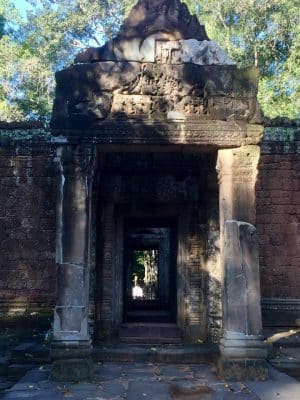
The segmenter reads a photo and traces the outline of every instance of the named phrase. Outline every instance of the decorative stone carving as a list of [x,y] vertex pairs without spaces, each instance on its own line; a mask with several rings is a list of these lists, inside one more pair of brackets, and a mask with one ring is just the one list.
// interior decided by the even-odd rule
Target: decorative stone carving
[[131,38],[117,42],[112,42],[110,55],[106,57],[101,54],[102,49],[92,48],[87,50],[79,56],[76,60],[80,60],[88,58],[85,62],[110,61],[126,61],[153,62],[161,64],[182,64],[191,63],[199,65],[236,65],[233,61],[221,47],[215,41],[205,40],[200,41],[195,39],[180,40],[176,40],[176,34],[172,33],[167,33],[158,31],[141,40],[141,38]]
[[129,116],[130,117],[147,115],[152,116],[164,114],[167,119],[185,119],[185,116],[198,116],[204,114],[204,108],[203,99],[191,96],[186,96],[181,99],[176,96],[159,96],[129,95],[117,94],[113,97],[113,102],[111,110],[112,116],[119,117]]
[[155,57],[155,62],[159,63],[160,64],[172,64],[181,63],[181,53],[182,47],[180,41],[174,41],[156,40]]
[[94,95],[91,100],[87,100],[76,102],[69,102],[69,107],[68,111],[69,115],[71,115],[73,119],[76,118],[92,120],[93,119],[98,120],[102,120],[106,118],[110,112],[112,99],[112,94],[108,93],[102,93],[97,96]]
[[216,42],[204,40],[200,41],[193,39],[187,39],[189,40],[170,41],[160,40],[156,40],[156,49],[155,60],[157,63],[168,64],[180,64],[191,63],[201,65],[235,65],[235,64],[226,53]]
[[204,103],[202,98],[194,96],[186,96],[182,98],[182,100],[175,104],[174,107],[175,110],[181,112],[185,115],[193,115],[198,116],[204,114],[205,109],[204,108]]
[[206,102],[207,113],[212,119],[221,120],[231,120],[229,119],[245,120],[247,121],[251,113],[249,101],[248,99],[237,99],[229,97],[214,96],[208,98]]
[[51,126],[57,128],[90,129],[92,124],[98,124],[102,119],[118,117],[125,119],[137,115],[141,118],[148,119],[154,119],[158,116],[164,115],[174,119],[185,119],[185,116],[197,116],[201,118],[216,120],[252,120],[259,121],[259,109],[255,97],[257,82],[257,76],[253,73],[238,70],[233,65],[221,66],[217,65],[203,66],[192,64],[168,64],[125,62],[120,63],[104,62],[87,65],[76,65],[56,74],[57,84],[57,93],[54,105]]
[[106,118],[110,112],[113,92],[124,87],[134,81],[139,74],[141,67],[139,63],[123,63],[105,62],[103,63],[98,63],[72,66],[56,73],[56,79],[57,85],[56,92],[56,96],[53,107],[51,126],[55,128],[66,128],[70,126],[87,129],[96,120],[101,120]]
[[153,102],[150,96],[136,95],[130,95],[130,96],[122,94],[115,94],[113,100],[111,111],[113,115],[125,116],[124,115],[130,116],[148,114],[150,113]]
[[193,88],[193,85],[183,79],[182,68],[176,66],[162,65],[148,64],[144,64],[142,78],[141,89],[142,93],[147,95],[166,96],[170,95],[177,96],[182,96],[190,94]]
[[82,64],[74,65],[56,73],[57,91],[62,92],[68,98],[80,100],[91,100],[104,92],[112,92],[122,87],[126,87],[127,84],[133,81],[140,72],[141,64],[136,62],[100,62],[102,63]]

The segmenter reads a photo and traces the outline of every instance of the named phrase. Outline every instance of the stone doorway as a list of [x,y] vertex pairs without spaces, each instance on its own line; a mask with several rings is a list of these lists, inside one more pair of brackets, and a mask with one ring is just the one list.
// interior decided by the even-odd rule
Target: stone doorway
[[176,252],[175,225],[172,221],[138,220],[128,220],[125,225],[123,277],[124,281],[123,322],[159,322],[163,323],[172,322],[176,322]]
[[[52,358],[57,359],[56,370],[67,369],[61,359],[72,356],[77,369],[79,357],[86,368],[86,357],[91,351],[89,315],[93,321],[94,339],[115,340],[123,320],[123,285],[124,223],[127,218],[176,218],[178,222],[178,241],[176,281],[177,313],[176,321],[186,343],[219,342],[223,359],[220,365],[229,373],[241,369],[247,379],[256,367],[256,361],[266,358],[261,335],[259,272],[255,220],[255,185],[263,120],[257,100],[257,73],[253,70],[239,70],[230,59],[213,41],[209,41],[204,28],[180,1],[158,0],[153,7],[141,0],[133,9],[115,38],[100,48],[90,48],[76,57],[75,64],[56,74],[57,85],[51,125],[60,174],[57,211],[57,302],[54,314],[54,336]],[[251,324],[253,314],[259,324]],[[89,313],[92,304],[96,313]],[[236,356],[243,361],[236,363]]]
[[[216,154],[194,151],[182,152],[178,147],[178,151],[118,152],[99,153],[98,174],[100,180],[95,180],[95,202],[98,212],[94,219],[97,223],[96,234],[96,249],[95,286],[90,289],[95,295],[94,337],[100,341],[118,341],[120,337],[120,329],[124,323],[143,323],[150,320],[155,323],[164,324],[174,323],[180,330],[185,343],[193,343],[209,341],[219,333],[220,301],[218,281],[219,267],[218,243],[219,229],[218,200],[218,187],[215,170]],[[157,283],[153,282],[155,294],[141,301],[131,298],[136,271],[132,270],[132,259],[136,252],[145,252],[145,257],[151,250],[158,259],[157,272]],[[136,279],[140,281],[138,286],[144,286],[145,268]]]

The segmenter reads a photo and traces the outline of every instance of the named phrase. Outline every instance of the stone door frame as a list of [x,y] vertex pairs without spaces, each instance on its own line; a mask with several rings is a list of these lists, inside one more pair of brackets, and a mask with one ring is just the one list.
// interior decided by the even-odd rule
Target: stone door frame
[[[95,169],[94,156],[94,145],[70,145],[57,148],[61,175],[61,180],[58,199],[57,240],[58,284],[58,301],[55,308],[54,316],[54,340],[52,346],[52,356],[57,359],[65,357],[67,348],[69,357],[86,356],[91,350],[91,342],[88,325],[89,282],[91,225],[91,210],[92,204],[91,181]],[[255,185],[259,155],[259,145],[245,145],[231,149],[219,149],[217,167],[219,182],[220,240],[222,277],[221,284],[223,288],[223,304],[226,303],[224,284],[225,267],[227,258],[224,229],[227,221],[241,221],[248,224],[255,224]],[[254,343],[250,332],[243,332],[243,339],[238,342],[239,347],[251,349],[240,353],[244,357],[254,354],[257,359],[257,352],[251,353],[252,342],[258,348],[257,341],[261,341],[261,336],[257,336]],[[226,339],[229,333],[224,330],[222,346],[226,348]],[[223,311],[223,326],[226,326],[227,319],[229,314]],[[256,303],[260,301],[260,293],[257,293]],[[228,352],[223,351],[223,355],[228,358]],[[70,209],[67,201],[73,205]],[[260,280],[256,272],[255,279]],[[232,346],[232,340],[230,335],[230,346]]]
[[[121,205],[115,210],[115,218],[118,222],[116,227],[114,247],[116,251],[112,266],[113,270],[112,274],[114,282],[115,289],[112,294],[113,302],[113,323],[112,328],[108,333],[99,320],[97,322],[97,314],[99,311],[101,300],[96,300],[96,316],[94,337],[98,340],[118,338],[119,329],[123,321],[123,262],[124,240],[124,221],[127,219],[141,219],[169,221],[173,226],[175,236],[175,252],[173,260],[176,265],[176,322],[178,326],[182,331],[188,342],[190,334],[187,328],[187,310],[185,305],[186,299],[182,290],[180,290],[182,276],[186,276],[187,272],[187,244],[185,238],[185,216],[182,214],[180,204],[177,205],[173,204],[171,210],[168,205],[162,205],[160,213],[153,214],[148,212],[132,213],[131,206],[125,207]],[[96,288],[101,278],[99,271],[100,266],[98,261],[96,268],[98,269],[98,278],[96,278]],[[204,331],[209,327],[204,326],[200,329]]]
[[[101,299],[96,297],[95,314],[94,337],[95,341],[112,340],[118,340],[119,329],[122,322],[122,269],[116,267],[122,264],[123,250],[123,220],[127,218],[172,219],[177,219],[178,233],[178,243],[182,243],[177,249],[177,316],[176,320],[178,327],[181,329],[185,343],[198,343],[212,340],[216,341],[220,334],[220,290],[218,265],[219,251],[215,246],[218,241],[215,231],[209,233],[210,248],[214,247],[215,261],[210,260],[211,253],[205,262],[210,264],[207,268],[214,268],[212,282],[209,281],[206,268],[203,272],[203,277],[199,277],[199,281],[203,281],[201,290],[207,293],[207,298],[201,296],[201,304],[195,313],[200,312],[198,317],[189,318],[189,307],[185,293],[187,284],[182,284],[182,280],[187,278],[189,266],[189,245],[185,239],[189,229],[187,220],[180,203],[173,203],[171,208],[162,203],[161,212],[155,214],[143,211],[137,212],[136,208],[116,203],[116,210],[110,202],[103,212],[109,218],[121,221],[115,233],[115,241],[114,246],[117,250],[111,267],[113,271],[112,276],[116,290],[109,308],[113,310],[112,324],[100,322],[101,308]],[[101,186],[101,153],[106,152],[131,152],[135,150],[139,152],[161,152],[165,153],[185,151],[181,145],[163,146],[138,146],[137,150],[132,146],[117,146],[105,148],[102,144],[98,150],[98,161],[95,167],[94,175],[99,177],[94,187]],[[218,154],[210,149],[196,145],[192,147],[188,145],[187,154],[191,152],[202,154]],[[99,209],[98,194],[95,189],[93,195],[94,208]],[[102,281],[97,260],[96,267],[98,276],[97,281]],[[208,315],[208,308],[212,308],[214,314],[212,318]],[[201,233],[203,242],[207,242],[206,232]],[[212,172],[216,177],[215,164],[211,162]],[[93,227],[99,237],[101,236],[98,228]],[[217,290],[218,294],[212,293]],[[206,251],[210,253],[212,249]],[[96,282],[96,287],[100,285]]]

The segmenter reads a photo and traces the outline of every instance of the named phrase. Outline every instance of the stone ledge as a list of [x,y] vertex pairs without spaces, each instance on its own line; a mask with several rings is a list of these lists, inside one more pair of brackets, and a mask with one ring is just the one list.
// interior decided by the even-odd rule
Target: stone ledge
[[263,298],[261,302],[262,306],[263,326],[289,326],[293,327],[296,326],[300,326],[300,299],[271,298]]
[[52,143],[59,144],[69,143],[70,144],[81,142],[101,144],[106,145],[198,145],[218,147],[222,148],[231,147],[237,147],[249,144],[259,144],[263,131],[262,125],[249,125],[243,122],[229,122],[214,120],[210,121],[204,120],[199,120],[182,122],[178,121],[162,122],[153,122],[137,120],[119,122],[114,120],[100,123],[89,130],[78,130],[74,129],[64,130],[52,130],[53,136]]
[[264,130],[263,141],[262,139],[261,150],[262,154],[300,154],[300,131],[299,127],[295,126],[273,126],[271,127],[266,127]]
[[54,360],[79,359],[83,359],[89,357],[92,353],[92,344],[91,340],[65,341],[53,340],[51,344],[50,354],[52,359]]
[[229,360],[220,358],[217,366],[219,375],[223,379],[230,381],[264,381],[268,380],[269,376],[269,365],[267,361],[263,360],[251,360],[247,359],[243,360],[237,359],[238,360],[231,359]]
[[61,382],[65,381],[70,382],[77,382],[82,380],[91,379],[93,375],[94,367],[92,361],[88,358],[84,359],[80,358],[78,359],[57,360],[53,363],[50,374],[50,379],[56,381]]

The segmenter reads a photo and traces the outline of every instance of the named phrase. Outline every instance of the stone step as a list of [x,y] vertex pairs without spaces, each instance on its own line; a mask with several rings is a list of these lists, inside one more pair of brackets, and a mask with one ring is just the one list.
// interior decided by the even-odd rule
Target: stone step
[[30,364],[34,363],[39,364],[46,363],[50,362],[49,346],[45,344],[23,343],[13,349],[12,352],[10,362],[17,364]]
[[170,312],[169,311],[159,310],[134,310],[130,311],[127,311],[126,316],[126,320],[131,323],[142,322],[149,322],[147,323],[154,321],[160,323],[170,322],[172,321],[172,317]]
[[300,378],[300,347],[295,347],[297,348],[284,348],[278,353],[276,357],[269,360],[272,365],[280,371],[286,373],[291,376],[298,379]]
[[138,337],[120,337],[120,343],[125,343],[129,345],[142,345],[140,346],[149,345],[166,345],[170,344],[177,345],[183,344],[181,338],[165,337],[166,338],[156,337],[142,337],[136,336]]
[[219,354],[217,347],[212,345],[199,345],[177,346],[133,346],[121,344],[119,345],[110,347],[100,346],[94,347],[93,352],[93,358],[95,361],[102,362],[108,361],[113,362],[135,362],[168,363],[184,364],[187,363],[213,363]]
[[121,327],[130,328],[143,328],[154,329],[158,328],[167,329],[174,329],[179,330],[179,329],[175,323],[171,323],[167,322],[166,323],[158,322],[129,322],[125,323],[122,323]]
[[121,326],[119,333],[121,343],[136,344],[154,345],[171,344],[178,344],[182,343],[181,333],[176,324],[168,323],[126,323]]
[[27,372],[32,369],[36,367],[36,364],[10,364],[8,368],[8,378],[14,381],[16,381],[23,377],[25,374]]

